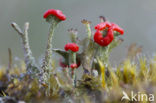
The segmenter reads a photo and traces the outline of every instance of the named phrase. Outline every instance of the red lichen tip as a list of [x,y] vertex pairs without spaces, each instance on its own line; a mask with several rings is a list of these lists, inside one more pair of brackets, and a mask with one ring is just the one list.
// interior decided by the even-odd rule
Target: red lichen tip
[[101,30],[97,30],[94,35],[94,41],[101,46],[107,46],[113,41],[114,37],[112,28],[109,28],[107,32],[106,36],[103,37],[103,34],[99,31]]
[[66,51],[72,50],[71,51],[75,52],[79,51],[79,46],[75,43],[67,43],[64,48]]
[[48,10],[44,13],[43,18],[45,18],[45,19],[49,16],[51,15],[56,16],[59,20],[63,21],[66,20],[66,16],[63,14],[61,10],[50,9]]
[[122,36],[124,34],[124,30],[116,24],[115,23],[111,23],[111,28],[112,26],[113,30],[119,32]]
[[[94,41],[101,46],[107,46],[113,41],[114,37],[114,31],[116,31],[120,33],[122,36],[124,34],[124,30],[116,24],[114,23],[110,23],[107,21],[103,22],[102,22],[96,25],[95,27],[96,31],[94,35]],[[102,32],[100,32],[104,30],[107,30],[106,36],[103,36]]]
[[105,30],[103,29],[107,28],[111,27],[111,22],[110,24],[107,20],[106,22],[102,22],[96,25],[95,28],[97,30]]
[[78,65],[74,63],[70,65],[70,68],[73,69],[78,68]]

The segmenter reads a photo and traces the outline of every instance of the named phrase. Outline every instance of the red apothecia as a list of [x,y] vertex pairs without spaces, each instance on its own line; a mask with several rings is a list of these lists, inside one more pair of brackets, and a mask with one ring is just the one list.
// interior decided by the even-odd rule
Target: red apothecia
[[73,69],[78,68],[78,65],[74,63],[70,65],[70,68]]
[[67,43],[64,48],[66,51],[72,50],[70,51],[75,52],[79,51],[79,46],[75,43]]
[[61,10],[50,9],[48,10],[44,13],[43,18],[45,18],[45,20],[48,16],[52,15],[55,16],[59,19],[63,21],[66,20],[66,16],[63,14]]
[[[114,23],[109,23],[107,20],[106,22],[102,22],[102,23],[96,25],[95,27],[96,31],[94,35],[94,41],[101,46],[107,46],[113,41],[114,37],[114,31],[116,31],[120,33],[122,36],[124,34],[124,30],[118,26],[118,25]],[[104,30],[108,31],[107,32],[105,36],[104,37],[102,31]]]

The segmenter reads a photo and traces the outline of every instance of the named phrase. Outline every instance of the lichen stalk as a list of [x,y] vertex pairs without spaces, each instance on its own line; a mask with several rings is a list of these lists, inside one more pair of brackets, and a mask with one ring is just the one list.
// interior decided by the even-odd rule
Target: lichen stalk
[[54,31],[55,26],[56,28],[57,23],[55,22],[54,21],[51,25],[49,30],[48,41],[45,53],[45,55],[42,66],[43,70],[45,70],[46,73],[46,70],[50,69],[49,68],[52,55],[52,39]]
[[[70,74],[72,79],[72,83],[75,88],[76,86],[76,78],[75,69],[77,68],[71,68]],[[72,64],[76,64],[76,53],[71,51],[70,52],[71,56],[70,54],[70,60],[69,58],[70,66]]]
[[22,43],[22,47],[24,51],[25,65],[26,63],[27,74],[30,74],[32,76],[37,76],[37,73],[39,73],[39,69],[36,64],[35,62],[35,58],[32,56],[32,52],[29,45],[28,31],[29,27],[29,23],[27,22],[25,23],[24,28],[24,33],[17,24],[13,22],[12,25],[13,28],[17,31],[21,38]]
[[29,23],[27,23],[29,22],[25,23],[24,35],[20,35],[22,36],[22,42],[24,51],[25,61],[27,68],[28,73],[33,74],[30,72],[34,72],[35,70],[34,71],[32,67],[35,63],[34,64],[35,61],[33,55],[32,57],[32,52],[29,45],[28,31]]
[[55,27],[56,27],[60,20],[59,20],[55,17],[49,17],[51,18],[47,19],[48,22],[49,20],[51,24],[49,29],[48,40],[46,49],[45,54],[41,68],[42,68],[41,78],[41,82],[42,82],[48,85],[49,89],[50,89],[49,79],[50,77],[51,72],[50,71],[51,65],[50,65],[52,58],[52,40],[54,32]]
[[91,27],[90,26],[91,22],[84,19],[85,20],[80,21],[85,25],[87,34],[88,35],[87,40],[88,43],[87,44],[84,48],[83,57],[82,56],[83,60],[82,64],[84,71],[84,73],[90,74],[91,72],[91,68],[94,55],[94,53],[96,49],[93,49],[95,46],[92,40],[91,41],[92,35]]
[[89,22],[88,24],[87,22],[86,26],[88,37],[88,39],[91,39],[91,30]]

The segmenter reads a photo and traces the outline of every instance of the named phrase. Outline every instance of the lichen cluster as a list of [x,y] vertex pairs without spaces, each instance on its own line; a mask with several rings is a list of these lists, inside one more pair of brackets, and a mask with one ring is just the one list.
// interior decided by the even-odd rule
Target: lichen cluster
[[[77,35],[77,29],[69,29],[71,43],[67,43],[65,46],[65,50],[57,49],[52,48],[52,38],[54,33],[54,29],[61,20],[65,20],[66,18],[60,10],[51,9],[46,12],[44,17],[46,21],[50,23],[50,31],[47,45],[44,57],[41,64],[35,62],[35,59],[32,54],[29,44],[28,33],[29,23],[25,23],[24,30],[21,30],[17,24],[13,22],[12,27],[17,31],[21,38],[24,51],[24,56],[25,60],[20,62],[21,65],[13,66],[12,61],[12,56],[11,49],[9,49],[9,63],[8,67],[2,66],[0,68],[0,103],[54,103],[121,103],[119,102],[127,103],[132,102],[149,103],[155,98],[150,96],[150,94],[156,95],[156,56],[147,59],[146,57],[141,55],[142,48],[138,47],[134,44],[130,46],[128,51],[127,56],[118,66],[113,67],[110,62],[109,59],[112,49],[121,44],[123,40],[119,36],[124,33],[122,28],[121,28],[116,24],[107,22],[105,18],[101,16],[101,23],[96,26],[96,30],[95,35],[90,27],[91,22],[86,20],[82,20],[82,23],[86,26],[87,35],[84,39],[80,40]],[[136,93],[136,102],[131,99],[122,99],[126,92],[129,97],[131,96],[131,92]],[[54,55],[55,52],[63,57],[58,62],[52,58],[52,54]],[[147,94],[147,98],[140,99],[141,94]],[[84,72],[78,75],[78,71],[82,71]],[[79,47],[81,48],[81,52],[79,51]]]

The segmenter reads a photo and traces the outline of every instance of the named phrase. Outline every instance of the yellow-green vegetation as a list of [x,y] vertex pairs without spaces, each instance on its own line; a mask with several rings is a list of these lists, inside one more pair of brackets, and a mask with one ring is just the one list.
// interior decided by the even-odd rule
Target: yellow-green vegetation
[[[106,68],[102,62],[98,61],[101,71],[101,75],[95,76],[88,75],[86,74],[82,76],[80,80],[78,80],[77,87],[73,88],[72,84],[66,73],[66,70],[62,71],[61,73],[57,73],[53,75],[51,75],[51,77],[49,81],[51,85],[50,95],[46,96],[45,92],[48,87],[46,84],[41,84],[35,79],[33,79],[28,76],[23,74],[24,72],[25,74],[25,64],[23,63],[22,62],[20,66],[10,68],[8,72],[5,67],[0,67],[0,84],[1,94],[2,98],[7,96],[16,98],[18,100],[23,100],[27,102],[34,102],[42,103],[48,101],[63,102],[80,103],[78,102],[87,103],[99,103],[103,102],[110,103],[118,103],[122,102],[125,103],[125,102],[129,103],[130,102],[125,100],[121,101],[122,95],[123,97],[122,91],[126,92],[129,96],[131,95],[131,91],[133,91],[137,94],[138,92],[143,93],[156,95],[156,57],[151,58],[153,59],[148,60],[144,57],[140,57],[138,62],[136,63],[129,59],[127,59],[121,63],[118,67],[114,68],[110,66]],[[146,98],[144,98],[144,100],[139,102],[142,103],[150,103],[150,102],[146,100]],[[63,79],[62,77],[63,74]]]

